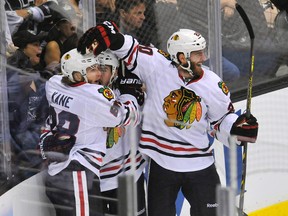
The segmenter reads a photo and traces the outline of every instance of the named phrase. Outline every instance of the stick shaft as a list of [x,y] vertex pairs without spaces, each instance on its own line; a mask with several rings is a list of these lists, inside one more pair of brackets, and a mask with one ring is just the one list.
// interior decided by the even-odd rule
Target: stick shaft
[[[251,114],[251,108],[252,90],[253,82],[254,62],[254,39],[255,37],[253,29],[250,21],[246,13],[242,7],[238,4],[236,2],[236,9],[239,13],[244,22],[249,33],[251,43],[250,46],[250,67],[248,84],[247,93],[247,97],[246,112],[245,114],[247,118],[249,118]],[[247,142],[243,142],[244,150],[243,148],[242,163],[242,171],[241,184],[241,188],[239,202],[239,206],[238,213],[239,211],[239,216],[243,216],[246,215],[243,210],[244,206],[244,198],[246,179],[247,161],[247,157],[248,149]]]

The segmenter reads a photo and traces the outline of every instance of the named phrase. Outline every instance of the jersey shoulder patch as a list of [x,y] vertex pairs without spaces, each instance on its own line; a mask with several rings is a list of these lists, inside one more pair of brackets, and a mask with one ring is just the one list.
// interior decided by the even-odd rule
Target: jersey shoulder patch
[[228,96],[229,90],[226,84],[222,81],[220,81],[219,83],[218,81],[218,86],[226,96],[227,94]]
[[100,93],[107,99],[110,101],[110,100],[114,99],[114,95],[112,91],[109,87],[104,86],[104,87],[99,88],[98,91]]
[[159,53],[165,57],[166,59],[171,60],[170,55],[170,54],[160,49],[158,49],[158,53]]

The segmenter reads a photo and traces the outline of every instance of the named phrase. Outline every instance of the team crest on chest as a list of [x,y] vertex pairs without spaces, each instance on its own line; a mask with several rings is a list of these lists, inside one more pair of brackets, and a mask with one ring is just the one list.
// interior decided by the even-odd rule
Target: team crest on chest
[[102,87],[99,89],[98,90],[99,93],[103,94],[103,96],[109,100],[109,101],[113,99],[114,98],[114,94],[112,93],[111,89],[105,86],[103,87]]
[[179,88],[181,89],[178,89],[171,91],[169,95],[164,98],[163,109],[167,116],[167,119],[164,120],[165,124],[170,127],[175,127],[181,129],[185,128],[188,129],[190,128],[192,123],[196,120],[198,122],[199,122],[202,116],[202,111],[201,98],[195,94],[196,93],[192,91],[183,87]]
[[108,132],[108,134],[106,142],[106,146],[107,148],[111,148],[116,144],[118,143],[119,139],[125,132],[125,128],[123,127],[116,127],[114,128],[109,128],[107,132]]
[[229,90],[226,84],[222,81],[218,83],[219,88],[221,88],[222,92],[226,95],[228,95],[229,91]]

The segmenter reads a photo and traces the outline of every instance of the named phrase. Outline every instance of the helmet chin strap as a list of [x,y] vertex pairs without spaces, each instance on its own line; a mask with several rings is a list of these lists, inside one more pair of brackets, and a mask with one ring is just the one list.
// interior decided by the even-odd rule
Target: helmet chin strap
[[180,64],[180,67],[188,72],[192,77],[188,79],[192,79],[194,77],[194,73],[192,69],[191,68],[191,64],[190,60],[187,59],[187,64],[186,68],[185,65]]
[[83,77],[85,82],[88,83],[89,83],[88,80],[86,72],[85,75],[82,74]]

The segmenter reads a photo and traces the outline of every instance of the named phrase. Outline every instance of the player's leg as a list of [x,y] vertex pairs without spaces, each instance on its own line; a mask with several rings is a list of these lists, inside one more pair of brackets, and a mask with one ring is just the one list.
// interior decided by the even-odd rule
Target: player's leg
[[189,172],[185,174],[185,180],[183,184],[182,190],[183,196],[187,199],[191,206],[190,211],[191,216],[216,216],[216,209],[218,205],[216,201],[216,185],[220,184],[220,180],[214,164],[209,167],[203,170],[193,172]]
[[[147,215],[146,204],[145,188],[144,185],[145,184],[144,179],[144,174],[142,174],[139,178],[136,184],[137,184],[137,194],[138,196],[137,198],[138,214],[136,215],[141,216],[145,216]],[[118,203],[112,200],[105,199],[103,202],[104,212],[108,214],[118,215]],[[104,196],[106,198],[112,198],[117,199],[117,189],[113,189],[115,190],[111,190],[103,192],[102,191],[102,196]]]
[[[112,214],[116,215],[118,211],[117,208],[118,210],[118,203],[115,201],[106,199],[103,201],[104,213],[108,214]],[[102,196],[104,196],[106,198],[112,198],[117,199],[117,189],[112,189],[114,190],[110,190],[108,191],[102,192]]]
[[[89,206],[90,216],[104,216],[103,207],[103,199],[99,197],[101,197],[100,185],[100,181],[99,177],[94,174],[93,172],[88,169],[85,170],[87,177],[87,182],[91,184],[88,184],[88,188]],[[92,185],[91,183],[92,181]]]
[[177,195],[181,185],[182,177],[182,173],[174,172],[163,168],[151,159],[150,163],[148,181],[148,216],[158,216],[162,215],[169,216],[176,216],[176,209],[175,202],[177,198]]
[[138,216],[145,216],[147,215],[146,200],[145,184],[146,184],[144,180],[144,175],[142,172],[142,174],[139,178],[137,182],[137,198],[138,204],[137,202],[138,210]]
[[94,173],[82,166],[76,161],[72,161],[68,167],[56,175],[51,177],[48,173],[45,180],[46,188],[46,192],[47,196],[55,207],[56,215],[59,216],[64,216],[68,215],[72,216],[77,215],[81,212],[89,213],[94,216],[103,216],[102,200],[98,199],[95,199],[95,195],[100,196],[99,180],[95,181],[96,176]]

